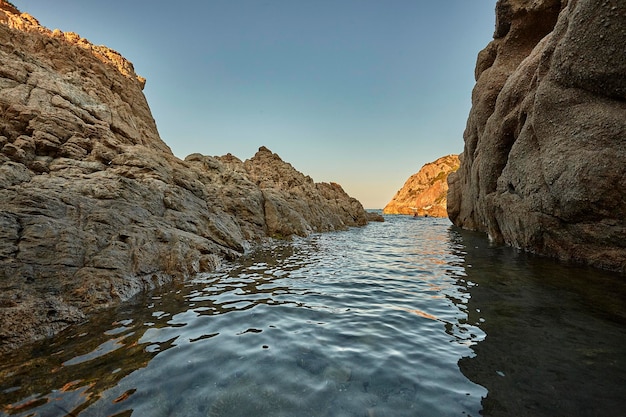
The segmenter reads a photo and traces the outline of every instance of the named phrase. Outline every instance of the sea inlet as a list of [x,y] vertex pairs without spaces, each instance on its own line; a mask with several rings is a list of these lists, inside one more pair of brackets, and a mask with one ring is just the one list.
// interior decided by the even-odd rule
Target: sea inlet
[[284,241],[272,241],[214,273],[200,275],[187,282],[173,284],[101,314],[58,335],[0,358],[0,416],[207,416],[242,417],[259,416],[382,417],[427,416],[626,416],[626,283],[618,274],[574,266],[489,243],[485,236],[457,229],[446,219],[387,216],[385,223]]

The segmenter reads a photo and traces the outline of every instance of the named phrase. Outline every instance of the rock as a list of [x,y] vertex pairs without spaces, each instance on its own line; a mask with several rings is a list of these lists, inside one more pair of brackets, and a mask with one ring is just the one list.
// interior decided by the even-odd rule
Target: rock
[[478,56],[472,107],[464,136],[465,146],[459,171],[449,177],[448,211],[451,221],[464,228],[487,232],[491,239],[533,252],[623,272],[626,268],[626,166],[623,162],[626,156],[626,59],[622,45],[626,44],[626,3],[619,1],[563,0],[500,0],[496,6],[497,21],[494,39]]
[[222,259],[235,259],[262,239],[344,229],[367,224],[367,214],[360,203],[347,195],[338,184],[316,184],[263,146],[252,159],[243,162],[232,155],[217,157],[192,154],[183,161],[175,157],[160,137],[142,90],[145,80],[135,74],[131,63],[106,47],[94,46],[78,35],[43,29],[33,17],[20,13],[6,1],[0,0],[0,352],[45,337],[89,316],[93,312],[128,299],[145,290],[218,267]]
[[448,155],[438,159],[433,162],[425,164],[418,172],[410,177],[383,210],[383,214],[416,214],[421,216],[442,217],[447,217],[447,198],[448,186],[447,179],[450,174],[458,169],[459,165],[459,160],[457,155]]
[[366,212],[368,222],[372,222],[374,221],[379,222],[383,222],[385,221],[384,217],[380,214],[376,212],[371,211],[367,211],[369,212]]
[[367,224],[367,216],[361,204],[355,199],[348,196],[339,184],[333,183],[314,183],[312,179],[298,172],[289,164],[282,161],[278,155],[274,154],[265,147],[261,147],[255,156],[243,164],[250,178],[260,189],[263,197],[267,228],[267,233],[271,236],[282,236],[291,234],[306,235],[314,231],[328,231],[342,229],[349,225],[361,226]]

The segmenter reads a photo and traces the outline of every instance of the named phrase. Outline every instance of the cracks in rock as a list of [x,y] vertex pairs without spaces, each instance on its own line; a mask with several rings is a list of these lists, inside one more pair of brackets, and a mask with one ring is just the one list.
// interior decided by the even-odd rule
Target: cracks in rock
[[263,226],[266,235],[268,235],[269,231],[267,219],[266,206],[267,199],[265,195],[265,191],[261,188],[259,188],[261,192],[261,203],[262,213],[264,221],[264,225]]
[[16,221],[18,225],[17,234],[17,238],[15,242],[15,244],[16,250],[14,254],[14,258],[18,258],[18,256],[20,252],[20,244],[23,239],[24,231],[24,226],[22,223],[21,218],[16,216]]
[[8,246],[9,250],[3,250],[2,255],[4,259],[2,260],[12,262],[10,261],[17,259],[20,252],[20,244],[23,238],[24,232],[24,227],[19,216],[13,213],[6,212],[1,216],[5,219],[2,220],[2,235],[1,239],[6,241],[9,245],[3,244],[3,248]]
[[516,190],[514,185],[510,182],[507,185],[507,191],[511,194],[518,195],[518,194]]
[[39,112],[33,111],[25,112],[20,110],[11,104],[0,100],[0,132],[12,142],[16,140],[18,136],[23,135],[31,136],[33,132],[33,129],[29,127],[30,121],[39,115]]

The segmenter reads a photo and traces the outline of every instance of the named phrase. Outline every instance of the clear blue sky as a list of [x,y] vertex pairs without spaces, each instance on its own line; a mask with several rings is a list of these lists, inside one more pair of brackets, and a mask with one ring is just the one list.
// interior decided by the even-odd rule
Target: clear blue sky
[[424,164],[447,154],[463,151],[462,135],[469,112],[476,54],[491,40],[495,22],[494,11],[496,0],[385,0],[195,0],[191,1],[135,0],[12,0],[21,11],[30,13],[45,26],[78,33],[95,44],[104,44],[121,53],[134,64],[137,73],[147,79],[145,93],[162,138],[181,159],[193,152],[216,156],[231,153],[244,160],[252,156],[260,146],[266,146],[315,181],[336,181],[368,208],[382,208],[409,177]]

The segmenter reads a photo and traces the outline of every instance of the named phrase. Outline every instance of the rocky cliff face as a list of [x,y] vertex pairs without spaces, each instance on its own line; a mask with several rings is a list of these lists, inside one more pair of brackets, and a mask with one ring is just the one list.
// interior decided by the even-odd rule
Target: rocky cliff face
[[447,198],[448,186],[447,179],[450,174],[458,169],[459,165],[459,160],[457,155],[449,155],[438,159],[436,161],[426,164],[415,174],[410,177],[383,210],[384,214],[416,214],[422,216],[443,217],[447,217]]
[[220,158],[193,154],[183,161],[175,157],[160,138],[142,90],[145,81],[136,75],[131,64],[113,50],[93,45],[75,34],[49,30],[40,26],[32,16],[22,14],[9,4],[0,0],[0,351],[54,333],[99,308],[106,307],[171,280],[214,269],[223,258],[232,259],[244,253],[251,243],[267,236],[282,237],[348,228],[367,224],[367,214],[359,202],[347,195],[338,184],[316,184],[264,147],[245,163],[229,154]]
[[448,210],[451,221],[462,227],[487,232],[492,239],[534,252],[624,272],[626,268],[626,127],[626,19],[626,2],[619,0],[499,0],[496,9],[497,19],[494,39],[478,56],[472,108],[465,133],[465,146],[459,171],[449,178]]

